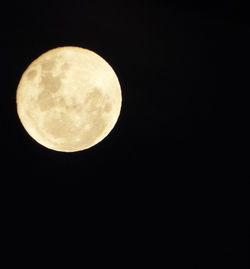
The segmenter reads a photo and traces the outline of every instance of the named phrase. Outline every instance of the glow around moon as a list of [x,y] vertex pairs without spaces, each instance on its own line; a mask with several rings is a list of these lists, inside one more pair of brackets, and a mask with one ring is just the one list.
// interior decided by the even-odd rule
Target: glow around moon
[[93,146],[105,138],[113,128],[116,123],[120,113],[122,98],[120,85],[117,76],[111,67],[105,60],[95,53],[89,50],[77,47],[61,47],[50,50],[42,55],[30,64],[22,76],[17,89],[17,112],[22,124],[31,137],[43,146],[57,151],[70,152],[83,150]]

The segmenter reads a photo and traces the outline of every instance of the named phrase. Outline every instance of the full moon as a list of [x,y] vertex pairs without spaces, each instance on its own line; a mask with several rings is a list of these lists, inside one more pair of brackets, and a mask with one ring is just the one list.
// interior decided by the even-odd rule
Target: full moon
[[16,96],[17,108],[17,113],[24,128],[32,138],[42,145],[53,150],[65,152],[73,152],[83,150],[92,147],[101,141],[108,135],[115,125],[118,119],[120,113],[122,100],[121,89],[118,79],[114,71],[111,67],[102,57],[91,51],[83,48],[66,46],[53,49],[46,52],[31,63],[27,68],[23,74],[18,85]]

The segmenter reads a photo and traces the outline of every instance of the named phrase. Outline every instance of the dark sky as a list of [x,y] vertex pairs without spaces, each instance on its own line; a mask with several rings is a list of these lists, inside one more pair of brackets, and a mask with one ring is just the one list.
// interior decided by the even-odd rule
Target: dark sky
[[[192,268],[228,268],[219,264],[235,263],[234,250],[232,241],[225,241],[230,228],[222,224],[215,226],[215,219],[222,218],[217,207],[217,215],[208,226],[207,212],[213,212],[210,206],[216,208],[215,204],[207,201],[220,200],[222,193],[234,186],[226,179],[227,159],[231,149],[226,146],[226,137],[223,131],[229,106],[226,99],[231,93],[230,89],[238,85],[232,78],[238,71],[232,71],[232,63],[242,56],[239,39],[246,31],[248,21],[242,16],[249,13],[242,1],[92,1],[34,1],[26,4],[22,0],[11,3],[2,9],[1,26],[2,67],[4,71],[1,105],[2,112],[1,125],[3,157],[2,166],[6,169],[5,180],[16,185],[28,185],[79,184],[88,189],[106,193],[127,194],[127,199],[135,194],[169,199],[168,204],[184,204],[188,201],[197,209],[191,216],[187,207],[184,211],[186,220],[195,217],[198,222],[191,232],[198,247],[205,240],[210,240],[207,246],[220,234],[219,242],[210,256],[207,254],[191,255]],[[17,117],[15,99],[16,89],[22,73],[33,60],[49,49],[64,45],[80,46],[94,51],[104,58],[114,69],[120,81],[123,98],[122,110],[116,126],[107,138],[91,149],[75,153],[62,153],[46,149],[37,143],[26,133]],[[215,260],[220,262],[215,266],[210,267]],[[228,210],[221,205],[223,213]]]

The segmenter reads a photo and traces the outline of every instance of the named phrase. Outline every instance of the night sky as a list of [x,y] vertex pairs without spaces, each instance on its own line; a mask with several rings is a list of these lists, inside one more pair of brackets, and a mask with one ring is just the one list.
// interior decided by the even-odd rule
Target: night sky
[[[231,78],[237,71],[232,72],[231,64],[240,57],[241,49],[237,40],[246,29],[247,22],[241,14],[248,14],[242,2],[220,1],[67,1],[34,1],[26,4],[19,0],[0,10],[8,16],[1,18],[1,30],[2,66],[4,71],[1,103],[2,115],[1,121],[3,158],[2,167],[6,171],[5,180],[13,184],[31,186],[35,185],[80,184],[86,190],[119,195],[127,195],[127,199],[140,195],[149,199],[156,197],[166,199],[167,207],[180,207],[186,223],[195,218],[195,225],[189,224],[188,240],[194,239],[188,268],[228,268],[227,264],[236,262],[234,244],[227,237],[230,227],[225,226],[221,212],[227,212],[224,199],[217,208],[215,201],[219,201],[222,194],[233,185],[226,179],[224,171],[228,169],[226,161],[231,150],[226,146],[226,137],[223,131],[229,106],[227,99],[230,89],[237,84]],[[67,45],[78,46],[92,50],[105,59],[115,71],[120,81],[123,99],[120,117],[114,129],[102,142],[87,150],[74,153],[62,153],[47,149],[36,142],[26,133],[17,116],[15,98],[17,86],[23,72],[31,62],[49,49]],[[213,218],[207,218],[207,212],[216,212]],[[210,252],[211,246],[219,234],[221,236]],[[234,268],[246,268],[242,265]],[[237,51],[237,57],[232,53]]]

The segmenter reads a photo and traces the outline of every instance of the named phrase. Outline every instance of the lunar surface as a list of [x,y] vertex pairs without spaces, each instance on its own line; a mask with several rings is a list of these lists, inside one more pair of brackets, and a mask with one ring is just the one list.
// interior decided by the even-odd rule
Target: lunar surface
[[95,145],[106,137],[114,127],[120,114],[122,98],[120,85],[117,76],[111,67],[105,60],[95,53],[89,50],[77,47],[60,47],[48,51],[32,62],[23,74],[18,86],[16,99],[17,103],[17,112],[22,124],[31,137],[43,146],[57,151],[70,152],[83,150],[91,147]]

